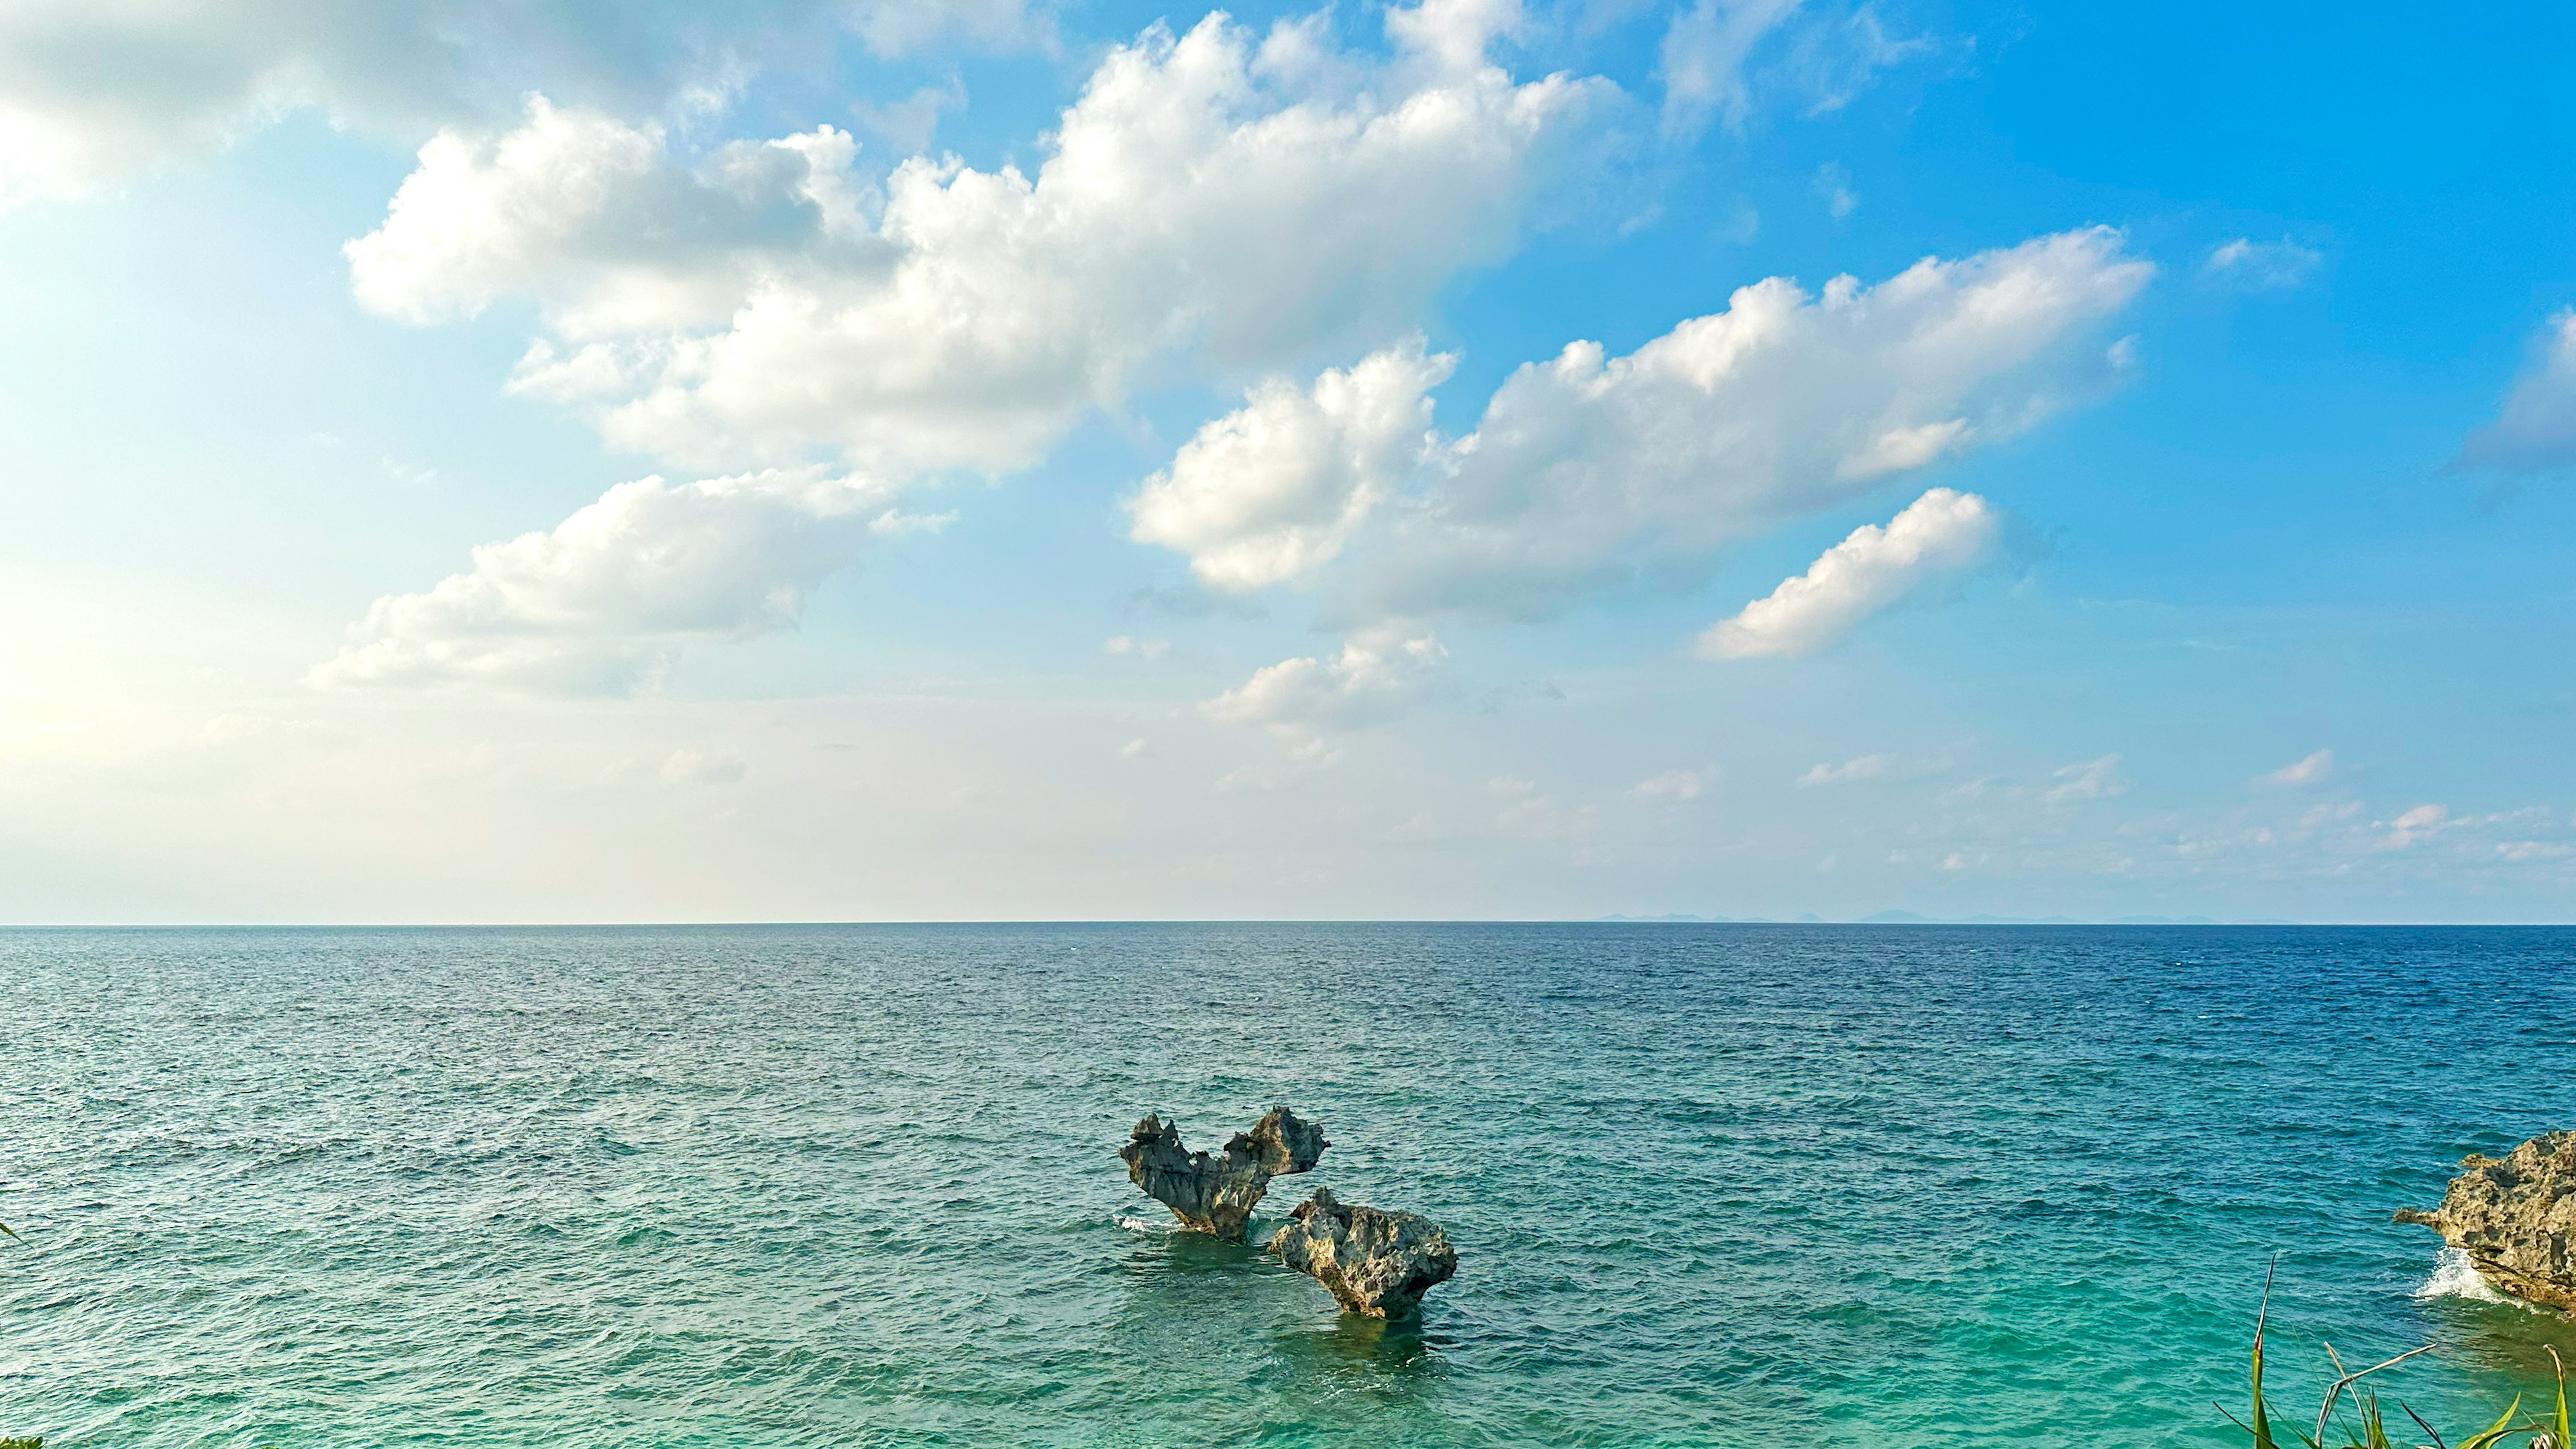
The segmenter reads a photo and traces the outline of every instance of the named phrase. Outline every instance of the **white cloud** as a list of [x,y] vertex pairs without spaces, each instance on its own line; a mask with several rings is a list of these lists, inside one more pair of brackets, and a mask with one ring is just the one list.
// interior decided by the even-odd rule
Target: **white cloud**
[[1817,195],[1825,202],[1829,215],[1837,221],[1847,219],[1858,206],[1858,199],[1852,188],[1849,170],[1837,162],[1826,162],[1818,170],[1812,184]]
[[2322,782],[2331,777],[2335,767],[2335,753],[2330,748],[2318,750],[2288,765],[2255,777],[2255,784],[2276,787],[2300,787]]
[[1032,465],[1085,408],[1116,405],[1153,360],[1193,354],[1223,367],[1270,366],[1413,326],[1431,295],[1460,269],[1508,254],[1540,186],[1605,82],[1553,77],[1521,85],[1477,57],[1503,16],[1491,6],[1445,2],[1387,15],[1398,56],[1382,65],[1331,50],[1321,15],[1255,36],[1215,14],[1177,38],[1158,27],[1106,55],[1060,123],[1035,177],[919,158],[901,164],[874,195],[854,180],[848,137],[828,128],[764,145],[743,142],[687,167],[662,133],[539,106],[511,136],[436,139],[380,229],[350,246],[361,298],[399,317],[437,316],[506,292],[533,296],[547,319],[513,386],[590,410],[611,443],[713,468],[804,460],[824,453],[894,481],[952,468],[1001,472]]
[[1133,636],[1119,635],[1108,638],[1104,643],[1104,652],[1114,656],[1132,656],[1148,662],[1158,661],[1170,653],[1171,641],[1164,639],[1139,639]]
[[2444,831],[2467,822],[2452,817],[2446,806],[2428,803],[2411,808],[2390,821],[2378,822],[2385,833],[2376,842],[2378,848],[2384,850],[2402,850]]
[[1409,8],[1390,8],[1385,16],[1388,38],[1404,51],[1428,57],[1445,70],[1463,71],[1481,67],[1494,40],[1522,36],[1526,23],[1520,0],[1419,0]]
[[1831,112],[1849,104],[1879,73],[1910,59],[1937,53],[1942,45],[1930,35],[1898,36],[1890,34],[1872,3],[1857,5],[1838,25],[1820,24],[1803,30],[1784,68],[1791,83],[1807,97],[1806,113],[1812,116]]
[[2050,804],[2068,804],[2119,796],[2129,789],[2128,783],[2117,776],[2118,753],[2111,753],[2091,761],[2060,767],[2052,776],[2058,783],[2042,793],[2041,799]]
[[945,36],[992,48],[1044,44],[1052,37],[1045,15],[1016,0],[741,0],[717,8],[678,0],[629,0],[613,5],[532,4],[503,0],[14,0],[0,7],[0,201],[35,194],[76,194],[132,176],[172,158],[209,152],[287,112],[315,107],[340,124],[413,140],[439,125],[506,114],[531,90],[586,104],[647,111],[727,92],[762,66],[809,67],[847,35],[880,54],[899,54]]
[[1873,4],[1809,7],[1804,0],[1695,0],[1673,14],[1660,45],[1658,75],[1666,90],[1661,123],[1667,136],[1686,139],[1697,136],[1712,119],[1742,130],[1759,104],[1791,106],[1811,117],[1849,105],[1882,72],[1909,59],[1934,53],[1941,48],[1930,36],[1891,36]]
[[1892,764],[1892,757],[1884,754],[1873,754],[1853,758],[1839,765],[1817,763],[1797,779],[1796,785],[1803,788],[1832,784],[1856,782],[1881,778]]
[[1659,73],[1666,90],[1662,124],[1668,135],[1688,135],[1698,132],[1714,114],[1732,125],[1741,125],[1752,104],[1748,65],[1753,49],[1798,11],[1803,0],[1695,0],[1689,8],[1676,13],[1661,44]]
[[[1177,39],[1158,27],[1101,61],[1036,175],[907,161],[876,191],[858,178],[853,138],[830,127],[770,142],[733,142],[684,163],[671,130],[531,98],[519,126],[496,137],[445,131],[425,146],[379,228],[346,247],[358,299],[385,315],[422,322],[469,314],[502,296],[532,297],[545,321],[511,386],[593,409],[612,442],[677,458],[800,468],[825,455],[890,489],[957,468],[1000,472],[1034,463],[1086,407],[1114,405],[1151,359],[1191,354],[1226,365],[1294,357],[1343,337],[1405,325],[1450,274],[1508,251],[1556,146],[1607,84],[1554,77],[1521,86],[1480,57],[1518,13],[1495,0],[1442,0],[1386,17],[1398,54],[1383,65],[1332,52],[1321,15],[1255,37],[1215,15]],[[1209,546],[1203,577],[1263,581],[1330,556],[1424,445],[1423,394],[1450,366],[1414,343],[1322,380],[1310,394],[1256,388],[1248,414],[1210,428],[1137,501],[1146,534]],[[328,683],[586,679],[588,688],[634,689],[669,653],[668,638],[742,632],[730,624],[676,631],[627,628],[638,600],[578,626],[531,627],[485,563],[427,594],[380,601],[352,647],[316,675]],[[1322,452],[1268,474],[1274,493],[1212,494],[1201,475],[1294,436]],[[747,588],[761,575],[796,598],[815,573],[793,550],[765,567],[746,557],[729,566]],[[727,517],[801,518],[761,490],[726,489]],[[1338,715],[1377,695],[1362,648],[1334,665],[1359,671]],[[485,552],[500,561],[533,547],[526,538]]]
[[[2145,286],[2153,268],[2124,254],[2120,234],[2096,227],[1954,261],[1926,260],[1874,288],[1841,276],[1814,297],[1779,277],[1737,290],[1727,311],[1686,321],[1622,358],[1580,341],[1549,362],[1523,365],[1493,395],[1475,432],[1439,445],[1410,488],[1378,507],[1328,555],[1318,550],[1265,552],[1259,578],[1329,585],[1333,613],[1346,618],[1543,617],[1656,569],[1700,565],[1724,544],[1872,491],[1891,477],[2014,435],[2118,373],[2092,334]],[[1232,473],[1208,472],[1191,498],[1204,517],[1252,516],[1255,505],[1221,505],[1229,476],[1258,497],[1276,474],[1250,432],[1229,435]],[[1200,543],[1212,564],[1248,536],[1213,528]],[[1284,436],[1277,446],[1292,462],[1306,444]],[[1401,397],[1374,402],[1388,414],[1405,414]],[[1321,487],[1308,495],[1332,505],[1343,495]]]
[[2248,289],[2283,290],[2299,287],[2313,276],[2324,260],[2322,252],[2287,239],[2276,242],[2256,242],[2241,236],[2213,247],[2203,263],[2203,273],[2213,279]]
[[1419,696],[1445,652],[1434,635],[1388,625],[1356,633],[1334,658],[1300,657],[1261,667],[1244,684],[1201,706],[1207,717],[1220,723],[1261,725],[1292,739],[1322,730],[1357,727],[1394,717]]
[[1667,800],[1677,802],[1694,800],[1703,793],[1709,782],[1709,776],[1700,770],[1675,769],[1638,782],[1629,792],[1632,797],[1643,800]]
[[444,131],[420,150],[418,168],[400,185],[381,227],[345,246],[357,300],[380,314],[422,324],[474,314],[499,295],[525,291],[540,295],[557,332],[589,339],[649,328],[721,323],[764,279],[834,264],[857,265],[886,253],[859,215],[851,137],[829,127],[780,141],[727,144],[691,170],[672,164],[668,132],[656,122],[632,126],[596,112],[565,110],[534,96],[518,129],[484,140]]
[[967,97],[961,79],[953,73],[943,85],[919,87],[902,101],[881,103],[857,102],[850,108],[855,124],[903,155],[926,153],[935,135],[941,114],[965,107]]
[[1296,578],[1332,560],[1371,514],[1420,463],[1432,443],[1430,389],[1447,378],[1456,356],[1428,356],[1420,336],[1347,369],[1324,372],[1307,392],[1276,376],[1250,389],[1245,407],[1207,424],[1178,452],[1170,469],[1149,479],[1130,503],[1132,538],[1189,553],[1194,576],[1211,587],[1237,593]]
[[1981,496],[1938,488],[1928,491],[1884,526],[1863,525],[1819,557],[1806,572],[1783,581],[1770,595],[1747,604],[1736,616],[1711,627],[1698,641],[1702,658],[1729,659],[1802,654],[1838,639],[1865,618],[1893,604],[1938,575],[1970,569],[1990,554],[1998,529],[1997,515]]
[[1586,840],[1597,833],[1600,823],[1600,808],[1589,804],[1569,808],[1551,796],[1541,794],[1518,800],[1499,809],[1494,819],[1495,831],[1508,838],[1534,843],[1543,843]]
[[451,576],[425,592],[376,599],[339,655],[310,672],[309,682],[326,687],[485,685],[539,692],[622,695],[647,685],[680,646],[695,641],[738,638],[794,626],[810,589],[851,560],[864,536],[923,524],[892,511],[885,488],[809,470],[745,475],[672,485],[656,477],[618,485],[553,529],[476,548],[472,571]]
[[737,783],[748,773],[748,766],[739,756],[727,751],[705,751],[683,748],[671,753],[662,763],[658,773],[664,782],[675,785],[719,785]]
[[2472,433],[2451,466],[2455,469],[2494,469],[2509,473],[2545,472],[2576,465],[2576,309],[2568,309],[2551,317],[2535,350],[2537,354],[2507,392],[2496,420]]

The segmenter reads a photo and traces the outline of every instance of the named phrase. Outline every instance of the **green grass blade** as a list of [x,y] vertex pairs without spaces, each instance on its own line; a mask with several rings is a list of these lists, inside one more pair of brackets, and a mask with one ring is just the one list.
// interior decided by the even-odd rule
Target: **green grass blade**
[[2551,1346],[2550,1351],[2556,1371],[2556,1403],[2552,1431],[2554,1449],[2566,1449],[2571,1444],[2569,1415],[2564,1365],[2555,1348]]
[[2278,1257],[2276,1253],[2268,1270],[2251,1351],[2250,1383],[2251,1389],[2251,1429],[2253,1449],[2279,1449],[2268,1423],[2263,1395],[2263,1334],[2268,1315],[2268,1301]]
[[2490,1427],[2463,1443],[2459,1449],[2488,1449],[2507,1434],[2513,1432],[2512,1423],[2521,1406],[2518,1394],[2504,1412]]

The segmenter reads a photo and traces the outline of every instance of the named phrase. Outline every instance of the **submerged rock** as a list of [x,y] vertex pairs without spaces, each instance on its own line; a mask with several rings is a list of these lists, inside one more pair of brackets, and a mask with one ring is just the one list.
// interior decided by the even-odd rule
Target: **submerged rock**
[[1249,1132],[1234,1134],[1218,1155],[1185,1149],[1175,1125],[1149,1114],[1132,1129],[1130,1142],[1117,1154],[1128,1166],[1132,1182],[1171,1209],[1186,1226],[1225,1238],[1242,1239],[1246,1222],[1273,1177],[1311,1171],[1328,1145],[1320,1124],[1301,1120],[1283,1105],[1264,1115]]
[[1428,1289],[1453,1277],[1458,1257],[1438,1225],[1416,1214],[1340,1203],[1328,1189],[1318,1189],[1273,1237],[1268,1247],[1288,1265],[1317,1279],[1348,1312],[1383,1318],[1412,1312]]
[[2502,1159],[2470,1154],[2436,1210],[2398,1210],[2395,1221],[2433,1227],[2448,1244],[2465,1252],[2482,1277],[2498,1290],[2529,1301],[2576,1311],[2576,1261],[2571,1261],[2569,1242],[2576,1234],[2576,1132],[2560,1131],[2527,1140]]

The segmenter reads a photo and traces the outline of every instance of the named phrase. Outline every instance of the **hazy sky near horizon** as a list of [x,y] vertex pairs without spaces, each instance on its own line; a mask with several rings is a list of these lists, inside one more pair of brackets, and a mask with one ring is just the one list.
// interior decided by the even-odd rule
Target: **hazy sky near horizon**
[[1195,11],[1037,0],[765,0],[742,4],[30,0],[0,23],[0,921],[347,921],[1994,914],[2377,920],[2570,920],[2576,884],[2576,97],[2560,76],[2576,16],[2521,3],[2454,25],[2384,7],[1536,0]]

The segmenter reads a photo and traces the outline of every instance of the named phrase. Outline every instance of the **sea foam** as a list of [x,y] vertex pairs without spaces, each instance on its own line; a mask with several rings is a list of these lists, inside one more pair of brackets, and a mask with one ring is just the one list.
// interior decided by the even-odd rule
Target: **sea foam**
[[2447,1246],[2440,1249],[2433,1273],[2416,1291],[2415,1296],[2422,1299],[2453,1297],[2476,1301],[2502,1303],[2513,1301],[2492,1288],[2477,1271],[2469,1255],[2462,1249]]

